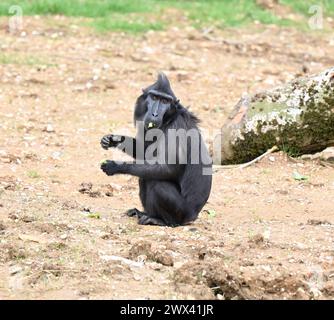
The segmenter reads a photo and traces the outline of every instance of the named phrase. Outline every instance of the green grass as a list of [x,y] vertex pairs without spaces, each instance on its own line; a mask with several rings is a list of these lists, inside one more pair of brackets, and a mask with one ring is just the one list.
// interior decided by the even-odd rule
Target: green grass
[[[162,13],[168,8],[176,8],[186,13],[195,26],[202,26],[233,27],[246,26],[254,21],[258,21],[263,24],[274,24],[282,26],[299,26],[301,22],[298,22],[287,19],[282,19],[270,11],[265,9],[257,4],[255,0],[142,0],[71,0],[67,1],[61,0],[1,0],[0,5],[0,15],[8,15],[8,9],[13,4],[21,6],[24,15],[52,15],[56,14],[74,17],[83,17],[92,18],[92,21],[88,24],[95,27],[99,31],[124,31],[133,33],[144,32],[148,30],[160,30],[164,28],[165,22],[161,20]],[[310,16],[309,11],[310,6],[315,4],[323,6],[325,16],[334,15],[334,0],[280,0],[280,4],[288,6],[294,11],[304,17],[303,23],[305,26]]]
[[234,0],[226,1],[210,0],[204,1],[200,0],[188,1],[177,1],[170,0],[164,2],[186,11],[189,15],[189,18],[195,21],[196,25],[200,26],[209,24],[213,24],[222,27],[235,27],[249,24],[250,22],[258,21],[264,24],[293,25],[293,21],[281,19],[270,12],[257,5],[255,0]]
[[18,5],[22,8],[24,15],[33,15],[37,14],[41,15],[50,14],[59,14],[68,16],[97,17],[103,17],[107,16],[111,13],[120,13],[124,14],[138,12],[149,12],[154,2],[153,0],[70,0],[66,1],[62,0],[1,0],[0,7],[0,15],[8,15],[8,8],[12,5]]
[[27,65],[31,66],[40,65],[51,66],[55,66],[55,64],[52,64],[38,57],[27,55],[29,56],[23,55],[9,54],[1,53],[0,51],[0,65],[14,64],[17,65]]
[[309,10],[311,6],[317,5],[321,5],[323,8],[323,12],[325,16],[333,16],[334,14],[334,1],[332,0],[280,0],[280,3],[288,6],[292,8],[293,10],[306,16],[310,16]]
[[122,31],[132,33],[140,33],[145,32],[151,30],[159,31],[164,29],[164,25],[162,22],[156,21],[151,22],[147,21],[141,17],[134,17],[130,19],[128,16],[122,15],[112,15],[104,17],[97,18],[88,24],[93,27],[98,31],[103,32],[107,32],[111,30],[114,31]]
[[40,176],[38,172],[34,170],[30,170],[32,171],[27,172],[27,176],[33,179],[41,178],[40,177]]

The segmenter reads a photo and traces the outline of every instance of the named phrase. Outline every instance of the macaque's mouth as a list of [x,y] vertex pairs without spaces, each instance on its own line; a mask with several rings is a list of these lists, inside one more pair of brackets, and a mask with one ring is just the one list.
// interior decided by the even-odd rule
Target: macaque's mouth
[[148,122],[147,122],[145,126],[147,130],[154,129],[155,129],[159,128],[159,124],[156,123],[152,121]]

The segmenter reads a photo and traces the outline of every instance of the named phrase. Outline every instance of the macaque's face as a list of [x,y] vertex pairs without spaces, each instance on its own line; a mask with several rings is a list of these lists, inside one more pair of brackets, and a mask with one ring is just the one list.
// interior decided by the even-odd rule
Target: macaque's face
[[173,98],[167,94],[153,90],[150,93],[149,91],[146,101],[147,110],[144,119],[144,125],[147,130],[154,128],[161,128],[164,123],[175,113],[176,109],[173,102]]

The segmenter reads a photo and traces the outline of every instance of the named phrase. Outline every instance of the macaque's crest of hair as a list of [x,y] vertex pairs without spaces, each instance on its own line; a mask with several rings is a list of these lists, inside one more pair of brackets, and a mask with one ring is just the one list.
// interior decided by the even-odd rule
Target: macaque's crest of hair
[[144,89],[144,93],[146,93],[151,90],[155,90],[158,91],[163,92],[171,96],[175,99],[176,99],[176,97],[171,87],[170,82],[166,75],[162,72],[158,74],[158,76],[157,81],[152,85]]

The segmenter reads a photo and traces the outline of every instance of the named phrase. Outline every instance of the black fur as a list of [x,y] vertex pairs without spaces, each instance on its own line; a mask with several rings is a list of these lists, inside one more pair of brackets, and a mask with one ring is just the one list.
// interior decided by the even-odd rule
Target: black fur
[[[201,137],[200,142],[202,149],[202,153],[199,164],[190,164],[190,157],[191,145],[187,139],[185,145],[181,145],[182,142],[178,142],[176,154],[177,164],[150,164],[148,159],[136,151],[136,144],[143,143],[138,135],[136,139],[124,136],[106,135],[101,140],[102,148],[118,147],[136,159],[143,159],[143,164],[133,162],[129,163],[119,164],[113,161],[106,161],[100,167],[107,175],[120,174],[129,174],[139,177],[140,197],[145,212],[134,209],[128,211],[129,216],[137,215],[139,224],[146,224],[174,226],[187,224],[195,220],[208,199],[210,193],[212,180],[211,174],[202,175],[204,167],[211,171],[212,164],[207,150]],[[143,121],[146,134],[151,123],[165,133],[165,140],[156,139],[158,144],[164,142],[168,151],[168,144],[167,133],[169,129],[194,129],[200,134],[197,125],[199,121],[196,117],[180,104],[172,90],[168,78],[163,74],[159,74],[157,82],[147,88],[137,100],[134,115],[134,121]],[[186,162],[180,162],[180,149],[188,150]],[[145,152],[152,142],[144,142]]]

